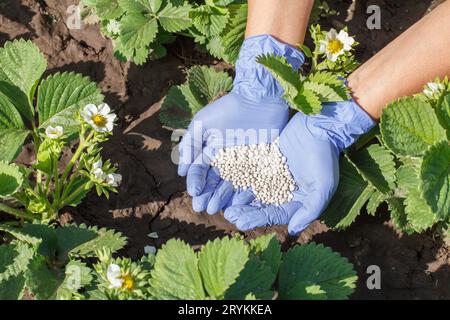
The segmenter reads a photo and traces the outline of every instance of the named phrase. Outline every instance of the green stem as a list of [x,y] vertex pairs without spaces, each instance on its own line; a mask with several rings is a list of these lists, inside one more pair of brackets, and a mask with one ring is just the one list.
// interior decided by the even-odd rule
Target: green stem
[[194,38],[194,36],[189,33],[183,32],[176,32],[177,35],[183,36],[191,38]]
[[86,184],[83,184],[72,193],[66,198],[62,197],[62,199],[60,203],[64,205],[64,204],[69,203],[74,200],[77,196],[84,191],[85,185]]
[[61,196],[61,189],[62,187],[65,183],[71,171],[77,160],[78,160],[86,146],[86,142],[88,142],[94,135],[94,131],[91,131],[91,132],[85,140],[83,133],[80,137],[80,142],[78,147],[72,158],[68,164],[59,182],[55,192],[55,199],[54,206],[55,208],[59,207],[59,203]]
[[[67,195],[67,194],[71,188],[74,181],[74,179],[70,179],[69,183],[65,186],[64,185],[63,192],[61,198],[61,199],[65,199]],[[76,177],[78,174],[83,168],[83,162],[80,162],[79,164],[72,175],[72,177]]]
[[21,210],[16,209],[2,203],[0,203],[0,211],[2,211],[14,216],[18,218],[27,220],[32,221],[36,218],[35,217]]

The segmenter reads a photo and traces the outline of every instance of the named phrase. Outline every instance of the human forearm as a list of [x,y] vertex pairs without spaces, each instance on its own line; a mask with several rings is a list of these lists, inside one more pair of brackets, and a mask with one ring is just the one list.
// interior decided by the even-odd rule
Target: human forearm
[[289,44],[295,46],[303,43],[308,24],[309,18],[314,0],[248,0],[249,10],[247,25],[246,37],[264,34],[269,34],[281,41]]
[[382,50],[370,60],[364,64],[349,77],[349,85],[355,100],[373,119],[378,120],[384,107],[389,103],[401,97],[420,92],[426,83],[440,77],[450,74],[450,1],[447,1],[409,29],[403,34]]

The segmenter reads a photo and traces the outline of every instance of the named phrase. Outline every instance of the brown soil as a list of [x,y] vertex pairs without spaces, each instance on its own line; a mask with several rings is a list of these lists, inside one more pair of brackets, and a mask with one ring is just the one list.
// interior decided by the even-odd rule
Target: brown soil
[[[109,201],[91,194],[78,209],[67,209],[61,216],[61,223],[72,221],[117,229],[129,237],[129,244],[123,253],[134,258],[143,254],[144,245],[160,245],[174,237],[182,238],[194,246],[199,246],[214,238],[233,233],[237,231],[219,215],[196,214],[191,209],[191,201],[185,191],[185,181],[176,175],[176,169],[171,160],[172,145],[171,132],[162,128],[158,116],[161,102],[171,85],[181,83],[185,77],[184,70],[193,63],[206,63],[222,69],[228,67],[213,60],[197,55],[189,41],[180,39],[170,47],[167,58],[138,67],[129,63],[121,63],[113,57],[111,42],[102,37],[97,26],[85,26],[80,30],[69,30],[65,24],[67,6],[79,2],[71,0],[8,0],[0,2],[0,45],[9,40],[20,37],[33,40],[48,57],[50,74],[59,71],[75,71],[91,77],[94,81],[98,82],[106,95],[107,102],[116,109],[120,117],[120,123],[113,138],[104,147],[104,158],[110,158],[119,168],[125,179],[118,195],[113,195]],[[410,236],[398,234],[380,212],[381,217],[375,218],[361,215],[353,226],[344,232],[329,231],[323,224],[316,222],[299,237],[294,239],[287,237],[286,227],[265,228],[245,233],[246,238],[269,232],[276,232],[285,249],[296,243],[311,241],[322,243],[340,252],[354,263],[360,279],[358,288],[352,298],[361,299],[450,299],[450,247],[426,234]],[[351,0],[337,2],[336,8],[340,14],[323,22],[325,27],[347,25],[360,43],[358,54],[362,60],[366,60],[424,15],[431,6],[436,5],[430,1],[408,0],[396,1],[356,1],[356,5],[351,11]],[[382,9],[382,30],[370,31],[365,26],[366,17],[365,10],[368,4],[379,4]],[[366,289],[366,270],[369,265],[378,265],[382,272],[382,290],[371,290]],[[156,242],[146,235],[151,231],[157,231],[160,237]],[[30,150],[25,150],[21,157],[22,161],[30,162]]]

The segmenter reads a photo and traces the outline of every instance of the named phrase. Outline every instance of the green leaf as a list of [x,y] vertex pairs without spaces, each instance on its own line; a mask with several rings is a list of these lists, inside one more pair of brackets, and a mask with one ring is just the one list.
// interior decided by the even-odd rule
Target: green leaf
[[226,291],[225,299],[237,299],[244,300],[249,294],[253,294],[258,299],[271,299],[273,296],[271,289],[277,277],[282,255],[280,245],[274,233],[262,236],[249,240],[250,258],[234,284]]
[[443,141],[433,146],[425,153],[421,170],[421,182],[420,186],[424,198],[435,214],[444,221],[450,217],[450,146],[448,141]]
[[[90,183],[89,185],[90,179],[86,177],[76,177],[73,181],[69,188],[67,193],[70,197],[75,191],[79,192],[77,196],[75,198],[67,199],[67,197],[64,201],[64,205],[75,207],[81,204],[83,200],[92,189],[93,186]],[[83,187],[84,185],[84,188],[80,193],[79,188]]]
[[56,249],[57,255],[58,260],[63,262],[67,261],[69,253],[76,248],[84,244],[88,243],[92,240],[98,238],[97,232],[89,229],[84,226],[68,225],[56,229],[56,233],[57,245]]
[[119,6],[118,1],[114,0],[82,0],[81,2],[90,7],[94,8],[98,16],[103,20],[110,20],[119,18],[124,12],[123,8]]
[[205,298],[205,293],[203,288],[201,276],[198,267],[198,260],[196,255],[190,246],[180,240],[171,239],[158,251],[154,268],[151,272],[152,279],[150,281],[152,295],[157,299],[163,299],[196,300]]
[[347,100],[347,95],[346,95],[342,97],[339,93],[340,92],[335,91],[334,88],[326,84],[320,83],[315,82],[305,81],[304,85],[303,83],[304,88],[309,90],[315,93],[319,98],[320,102],[338,102]]
[[16,193],[21,187],[23,183],[23,175],[20,170],[16,165],[7,163],[0,160],[0,197],[4,197],[12,195]]
[[376,212],[378,208],[382,203],[386,201],[387,197],[386,195],[378,191],[375,191],[371,196],[367,203],[366,209],[369,215],[375,216]]
[[13,277],[16,277],[28,269],[28,265],[34,254],[34,250],[27,245],[27,244],[15,241],[9,244],[0,245],[0,288],[4,282]]
[[258,237],[249,241],[251,255],[258,256],[260,260],[270,267],[273,274],[278,274],[279,267],[281,263],[281,257],[282,257],[280,245],[276,237],[276,234],[269,234]]
[[19,112],[23,116],[30,120],[34,119],[33,112],[34,114],[34,109],[30,107],[30,103],[26,94],[22,92],[20,88],[9,82],[0,79],[0,92],[9,99],[10,103],[12,103]]
[[308,115],[319,114],[322,109],[322,104],[320,100],[318,95],[312,91],[306,88],[303,88],[299,95],[295,98],[293,102],[291,102],[291,107]]
[[55,271],[50,269],[46,262],[46,259],[42,256],[38,255],[30,262],[28,271],[25,273],[26,281],[26,286],[29,291],[34,295],[37,300],[47,300],[56,299],[55,294],[61,282],[61,281]]
[[390,194],[395,188],[395,177],[396,169],[393,155],[384,147],[378,144],[374,144],[358,152],[352,157],[352,161],[356,166],[361,175],[372,185],[384,194]]
[[396,228],[408,234],[413,234],[414,230],[411,226],[408,220],[405,208],[404,199],[397,198],[393,197],[388,199],[387,203],[388,203],[389,210],[391,214],[391,218],[392,222]]
[[[28,224],[26,222],[23,227],[19,229],[20,228],[15,228],[5,224],[0,224],[0,231],[2,231],[10,234],[21,242],[28,244],[36,248],[42,243],[42,239],[39,238],[29,233],[29,231],[25,229]],[[46,227],[49,228],[51,227]]]
[[450,94],[449,92],[436,107],[436,114],[438,119],[440,123],[445,129],[447,133],[447,136],[450,140]]
[[96,84],[87,77],[72,72],[66,73],[57,73],[48,77],[47,79],[43,80],[39,88],[38,99],[37,103],[39,114],[39,120],[40,128],[46,129],[49,125],[54,126],[58,125],[63,127],[66,133],[74,131],[78,126],[77,116],[79,111],[83,109],[86,105],[91,103],[96,104],[102,103],[104,98]]
[[398,185],[397,194],[402,197],[406,197],[408,193],[412,190],[417,188],[419,184],[419,171],[410,164],[404,164],[400,166],[396,173],[397,185]]
[[38,152],[36,157],[38,162],[33,167],[45,173],[50,174],[54,172],[54,168],[55,164],[54,159],[59,159],[62,149],[62,145],[58,142],[51,139],[45,139],[39,147]]
[[29,134],[29,130],[5,129],[0,129],[0,161],[10,162],[15,160],[22,150],[25,141]]
[[158,12],[158,20],[164,30],[168,32],[178,32],[182,30],[186,29],[191,26],[192,22],[189,16],[189,13],[192,7],[186,3],[180,6],[174,6],[171,2],[167,2],[166,6]]
[[236,280],[246,264],[249,258],[249,252],[248,248],[243,242],[236,239],[224,238],[208,242],[202,249],[199,254],[199,266],[205,289],[211,297],[218,299],[223,299],[226,291]]
[[22,273],[18,275],[10,278],[6,280],[0,281],[0,300],[21,300],[23,296],[23,294],[25,287],[25,278],[23,273]]
[[29,243],[37,248],[37,253],[51,260],[54,260],[56,252],[57,246],[56,232],[54,227],[44,224],[25,223],[22,227],[15,229],[12,235],[16,237],[20,240]]
[[28,105],[19,104],[19,111],[30,120],[33,120],[34,110],[32,105],[35,89],[39,80],[46,69],[47,65],[46,59],[37,46],[30,41],[26,41],[23,39],[22,39],[11,42],[6,42],[3,48],[0,48],[0,81],[8,82],[14,86],[18,87],[27,98]]
[[412,229],[417,232],[423,232],[430,228],[438,221],[437,216],[433,213],[431,209],[426,202],[421,196],[419,189],[416,184],[416,188],[412,189],[405,200],[405,212],[409,223]]
[[201,109],[218,98],[226,94],[232,87],[232,80],[230,76],[224,72],[220,72],[216,71],[212,68],[204,66],[194,66],[188,71],[187,82],[183,85],[170,88],[169,92],[162,105],[160,115],[160,119],[164,126],[175,129],[187,127],[195,114]]
[[340,164],[340,181],[336,192],[327,208],[322,215],[321,220],[328,226],[335,229],[344,229],[352,224],[360,212],[364,205],[371,197],[375,191],[363,178],[352,163],[345,157],[343,157]]
[[21,116],[12,102],[8,97],[0,91],[0,130],[5,129],[25,129],[25,127]]
[[[119,5],[122,9],[123,10],[128,12],[129,13],[139,13],[151,11],[150,2],[151,1],[141,0],[117,0]],[[161,2],[160,0],[157,2]],[[150,0],[153,2],[155,1]]]
[[221,39],[219,36],[217,36],[207,39],[210,40],[206,43],[206,47],[210,54],[215,57],[221,59],[222,59],[223,55],[224,55],[225,49],[222,44]]
[[419,156],[424,154],[428,147],[439,141],[447,139],[445,131],[440,125],[432,106],[428,103],[419,99],[408,97],[399,100],[389,105],[383,112],[381,118],[381,131],[383,140],[387,147],[397,154],[408,156]]
[[202,5],[192,10],[190,14],[193,20],[193,24],[199,32],[200,31],[204,36],[211,37],[220,35],[225,28],[227,24],[229,17],[229,11],[225,8],[221,8],[213,6]]
[[187,85],[189,89],[189,94],[186,94],[186,89],[181,88],[191,106],[203,106],[221,97],[231,90],[232,86],[232,78],[225,72],[216,71],[212,68],[205,66],[193,66],[188,72],[187,79],[188,77]]
[[225,299],[230,300],[245,300],[249,294],[253,294],[256,299],[263,299],[268,300],[273,297],[273,293],[271,289],[276,277],[277,273],[273,274],[270,266],[265,264],[262,260],[257,257],[250,257],[236,280],[225,293]]
[[312,58],[313,56],[313,55],[310,48],[307,46],[303,44],[302,45],[301,43],[300,48],[304,54],[307,58]]
[[230,17],[229,22],[226,27],[225,31],[222,35],[222,47],[224,48],[223,59],[227,62],[233,64],[235,63],[239,55],[240,50],[243,42],[245,38],[245,34],[247,19],[247,14],[248,8],[247,4],[241,4],[229,8],[230,12]]
[[302,84],[299,73],[293,69],[293,68],[284,57],[271,54],[273,55],[264,55],[257,57],[256,62],[261,64],[266,67],[269,71],[279,83],[284,90],[284,96],[287,100],[292,102],[299,93],[299,89],[301,88]]
[[[127,244],[127,239],[121,233],[114,230],[103,228],[99,229],[96,227],[89,227],[88,229],[97,233],[97,237],[74,248],[69,251],[69,257],[78,257],[82,258],[91,257],[95,255],[97,251],[108,249],[112,254],[123,248]],[[84,228],[86,227],[80,224],[79,228]]]
[[21,116],[12,102],[5,94],[0,91],[0,161],[2,160],[10,162],[15,159],[22,149],[24,141],[28,135],[28,132],[25,127]]
[[281,299],[323,299],[324,297],[335,300],[346,299],[353,291],[356,286],[357,275],[353,268],[352,264],[335,252],[321,244],[310,243],[310,244],[295,247],[284,254],[279,276],[279,294]]
[[150,18],[139,13],[132,13],[126,15],[121,21],[120,34],[119,41],[122,46],[128,50],[130,50],[133,52],[143,48],[147,48],[154,40],[158,32],[158,23],[155,17]]
[[72,300],[74,294],[84,287],[89,285],[92,281],[93,277],[91,273],[91,269],[87,267],[85,263],[79,261],[73,260],[68,263],[65,268],[65,272],[64,278],[57,290],[55,294],[55,298],[59,300]]

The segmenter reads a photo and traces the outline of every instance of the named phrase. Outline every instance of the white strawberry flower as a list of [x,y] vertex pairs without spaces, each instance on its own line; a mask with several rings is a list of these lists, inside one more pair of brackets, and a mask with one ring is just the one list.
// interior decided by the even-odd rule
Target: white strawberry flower
[[111,173],[107,175],[106,181],[109,185],[113,187],[117,187],[121,184],[122,180],[122,175],[114,173]]
[[346,31],[342,30],[338,33],[335,29],[331,29],[327,34],[325,39],[321,41],[319,49],[320,53],[326,54],[327,58],[333,62],[334,62],[343,54],[347,51],[350,51],[355,41]]
[[144,249],[145,254],[154,254],[152,255],[156,254],[157,250],[156,247],[152,246],[145,246]]
[[109,287],[110,289],[117,288],[121,288],[124,282],[124,280],[121,273],[120,266],[116,264],[111,264],[108,266],[107,273],[107,279],[109,283]]
[[432,98],[439,94],[443,91],[445,90],[445,86],[441,83],[435,82],[428,82],[423,92],[427,97]]
[[107,178],[107,174],[103,171],[103,161],[100,159],[93,164],[91,173],[95,178],[96,180],[104,182]]
[[107,24],[106,28],[109,33],[113,35],[119,35],[120,33],[120,22],[116,20],[109,20],[108,24]]
[[63,127],[59,126],[54,127],[52,126],[48,126],[45,131],[47,137],[51,139],[58,139],[64,134],[64,130]]
[[98,106],[92,104],[88,104],[81,113],[81,115],[86,122],[94,128],[94,130],[101,133],[110,132],[113,130],[114,122],[116,118],[116,114],[112,113],[110,107],[105,103]]

